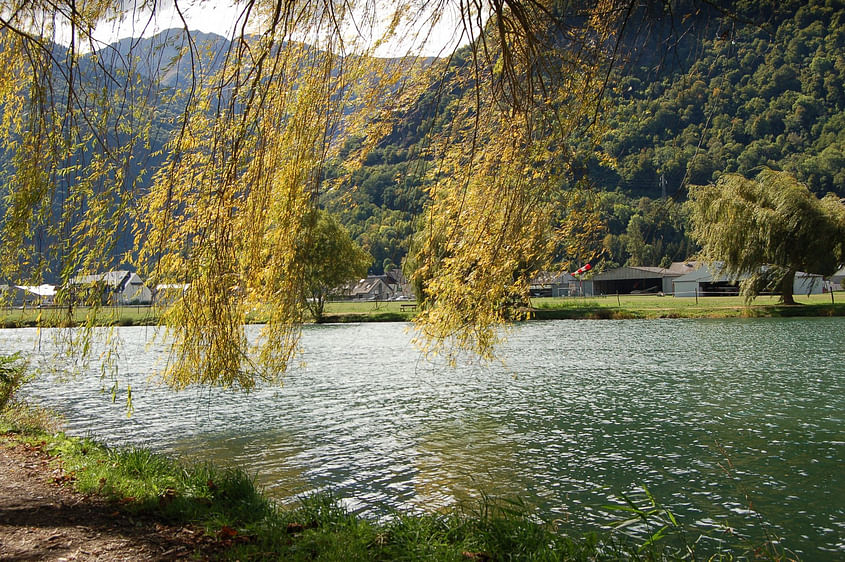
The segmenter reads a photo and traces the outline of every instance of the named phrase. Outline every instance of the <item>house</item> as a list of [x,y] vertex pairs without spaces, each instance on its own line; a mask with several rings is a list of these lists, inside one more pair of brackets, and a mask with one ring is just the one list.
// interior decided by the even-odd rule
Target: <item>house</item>
[[407,300],[413,297],[413,287],[399,268],[390,270],[382,275],[371,275],[364,279],[343,286],[334,291],[335,295],[342,298],[350,298],[356,300],[385,300],[398,299]]
[[406,277],[401,269],[395,268],[386,272],[384,281],[393,292],[394,297],[407,297],[412,298],[414,294],[411,282]]
[[353,286],[349,294],[353,299],[360,300],[388,300],[394,296],[394,292],[385,280],[385,276],[370,276],[361,280]]
[[92,299],[100,304],[113,305],[148,305],[152,303],[153,297],[152,292],[136,273],[125,270],[117,270],[99,274],[79,276],[70,281],[63,290],[68,292],[73,300],[77,300],[82,304],[91,303]]
[[571,274],[567,272],[557,272],[541,271],[531,280],[529,289],[531,297],[551,297],[574,296],[579,293],[579,281]]

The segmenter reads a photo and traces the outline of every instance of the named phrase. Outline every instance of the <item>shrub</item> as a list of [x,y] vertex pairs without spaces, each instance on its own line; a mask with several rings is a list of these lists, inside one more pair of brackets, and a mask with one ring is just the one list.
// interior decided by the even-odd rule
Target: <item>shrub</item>
[[27,363],[21,357],[20,351],[10,355],[0,354],[0,411],[4,410],[12,399],[21,386],[33,378],[27,372]]

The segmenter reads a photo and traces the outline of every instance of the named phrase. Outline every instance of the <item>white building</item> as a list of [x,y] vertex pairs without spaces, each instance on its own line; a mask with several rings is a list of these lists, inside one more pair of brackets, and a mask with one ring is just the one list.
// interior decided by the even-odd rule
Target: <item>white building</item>
[[153,297],[152,291],[147,287],[143,281],[136,273],[126,270],[117,270],[95,275],[78,276],[68,283],[67,290],[79,296],[85,294],[90,296],[92,291],[98,292],[102,304],[117,305],[148,305],[152,303]]
[[[739,294],[739,280],[732,279],[723,273],[719,264],[712,264],[700,267],[696,270],[676,278],[674,282],[674,296],[679,297],[716,296],[735,296]],[[797,272],[794,280],[793,295],[803,295],[820,294],[824,292],[825,282],[821,275]]]
[[832,275],[830,279],[831,285],[831,290],[835,291],[839,291],[843,290],[843,285],[845,285],[845,266],[838,271]]

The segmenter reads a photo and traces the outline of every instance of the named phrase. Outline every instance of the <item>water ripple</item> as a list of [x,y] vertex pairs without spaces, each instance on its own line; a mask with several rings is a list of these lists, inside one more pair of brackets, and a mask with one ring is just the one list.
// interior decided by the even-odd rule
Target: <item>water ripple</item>
[[[120,378],[134,388],[135,416],[125,419],[121,396],[112,404],[95,369],[66,384],[42,377],[28,391],[32,397],[66,412],[72,433],[91,434],[113,444],[143,444],[169,453],[247,467],[270,494],[284,501],[308,491],[333,489],[351,509],[376,515],[391,509],[437,509],[486,494],[521,497],[545,517],[607,525],[612,515],[598,507],[645,485],[672,511],[720,539],[723,529],[761,541],[767,533],[781,536],[781,545],[814,560],[844,557],[845,493],[843,421],[845,352],[841,319],[794,319],[535,322],[515,327],[503,351],[506,365],[463,365],[455,370],[422,360],[410,345],[404,324],[378,324],[306,327],[302,340],[304,365],[291,369],[282,388],[261,388],[248,395],[196,388],[176,395],[147,381],[152,367],[166,357],[162,342],[149,346],[154,331],[147,328],[121,328]],[[34,364],[49,362],[50,332],[0,329],[0,349],[30,352]]]

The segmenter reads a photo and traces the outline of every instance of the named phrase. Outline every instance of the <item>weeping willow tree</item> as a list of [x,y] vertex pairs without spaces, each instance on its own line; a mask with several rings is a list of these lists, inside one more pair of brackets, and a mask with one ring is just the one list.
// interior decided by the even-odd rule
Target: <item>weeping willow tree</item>
[[845,205],[831,193],[820,200],[804,185],[787,172],[764,170],[751,180],[737,174],[725,174],[714,185],[689,187],[693,237],[702,245],[702,255],[706,260],[719,263],[726,275],[741,282],[742,291],[748,301],[765,291],[775,291],[785,304],[795,304],[793,293],[795,274],[800,271],[828,276],[834,273],[845,259]]
[[[619,59],[622,34],[638,2],[618,0],[573,3],[557,0],[466,2],[290,1],[246,0],[218,70],[190,34],[179,60],[191,61],[190,87],[180,92],[159,87],[140,73],[131,55],[116,67],[103,62],[109,49],[96,41],[97,26],[118,24],[128,11],[119,0],[60,1],[10,0],[0,10],[0,101],[4,150],[13,157],[3,176],[5,211],[2,233],[2,274],[9,278],[43,278],[49,263],[58,263],[63,284],[114,261],[118,239],[131,227],[136,248],[128,257],[153,283],[187,283],[189,288],[163,318],[173,350],[162,377],[176,389],[197,383],[250,390],[259,380],[278,381],[296,348],[303,317],[304,263],[296,257],[320,191],[333,188],[324,171],[351,133],[367,139],[347,170],[390,131],[392,113],[409,105],[446,74],[447,59],[424,65],[413,54],[386,62],[372,55],[399,37],[410,46],[426,41],[434,24],[455,13],[454,32],[472,38],[469,57],[452,75],[465,93],[449,108],[451,123],[428,138],[429,200],[415,247],[415,280],[425,300],[417,322],[425,349],[449,353],[466,348],[489,358],[502,324],[527,316],[528,279],[547,264],[565,234],[555,213],[563,191],[577,179],[577,148],[592,147],[601,134],[601,103],[612,65]],[[164,100],[179,104],[176,132],[156,158],[146,158],[158,132],[158,111]],[[247,339],[244,322],[258,308],[267,320],[258,339]],[[133,7],[154,12],[163,6],[152,0]],[[152,188],[140,192],[143,174],[152,175]],[[67,49],[54,46],[59,34],[66,39]]]
[[601,101],[618,36],[634,5],[630,3],[599,2],[580,9],[561,4],[518,3],[496,14],[474,44],[470,60],[457,79],[473,83],[450,109],[452,124],[431,141],[437,160],[428,189],[430,201],[414,244],[413,278],[423,305],[417,321],[424,351],[446,354],[451,361],[465,349],[489,360],[506,324],[529,317],[529,282],[541,270],[549,267],[570,230],[558,214],[571,186],[585,183],[579,172],[580,151],[592,151],[603,131],[599,120]]

